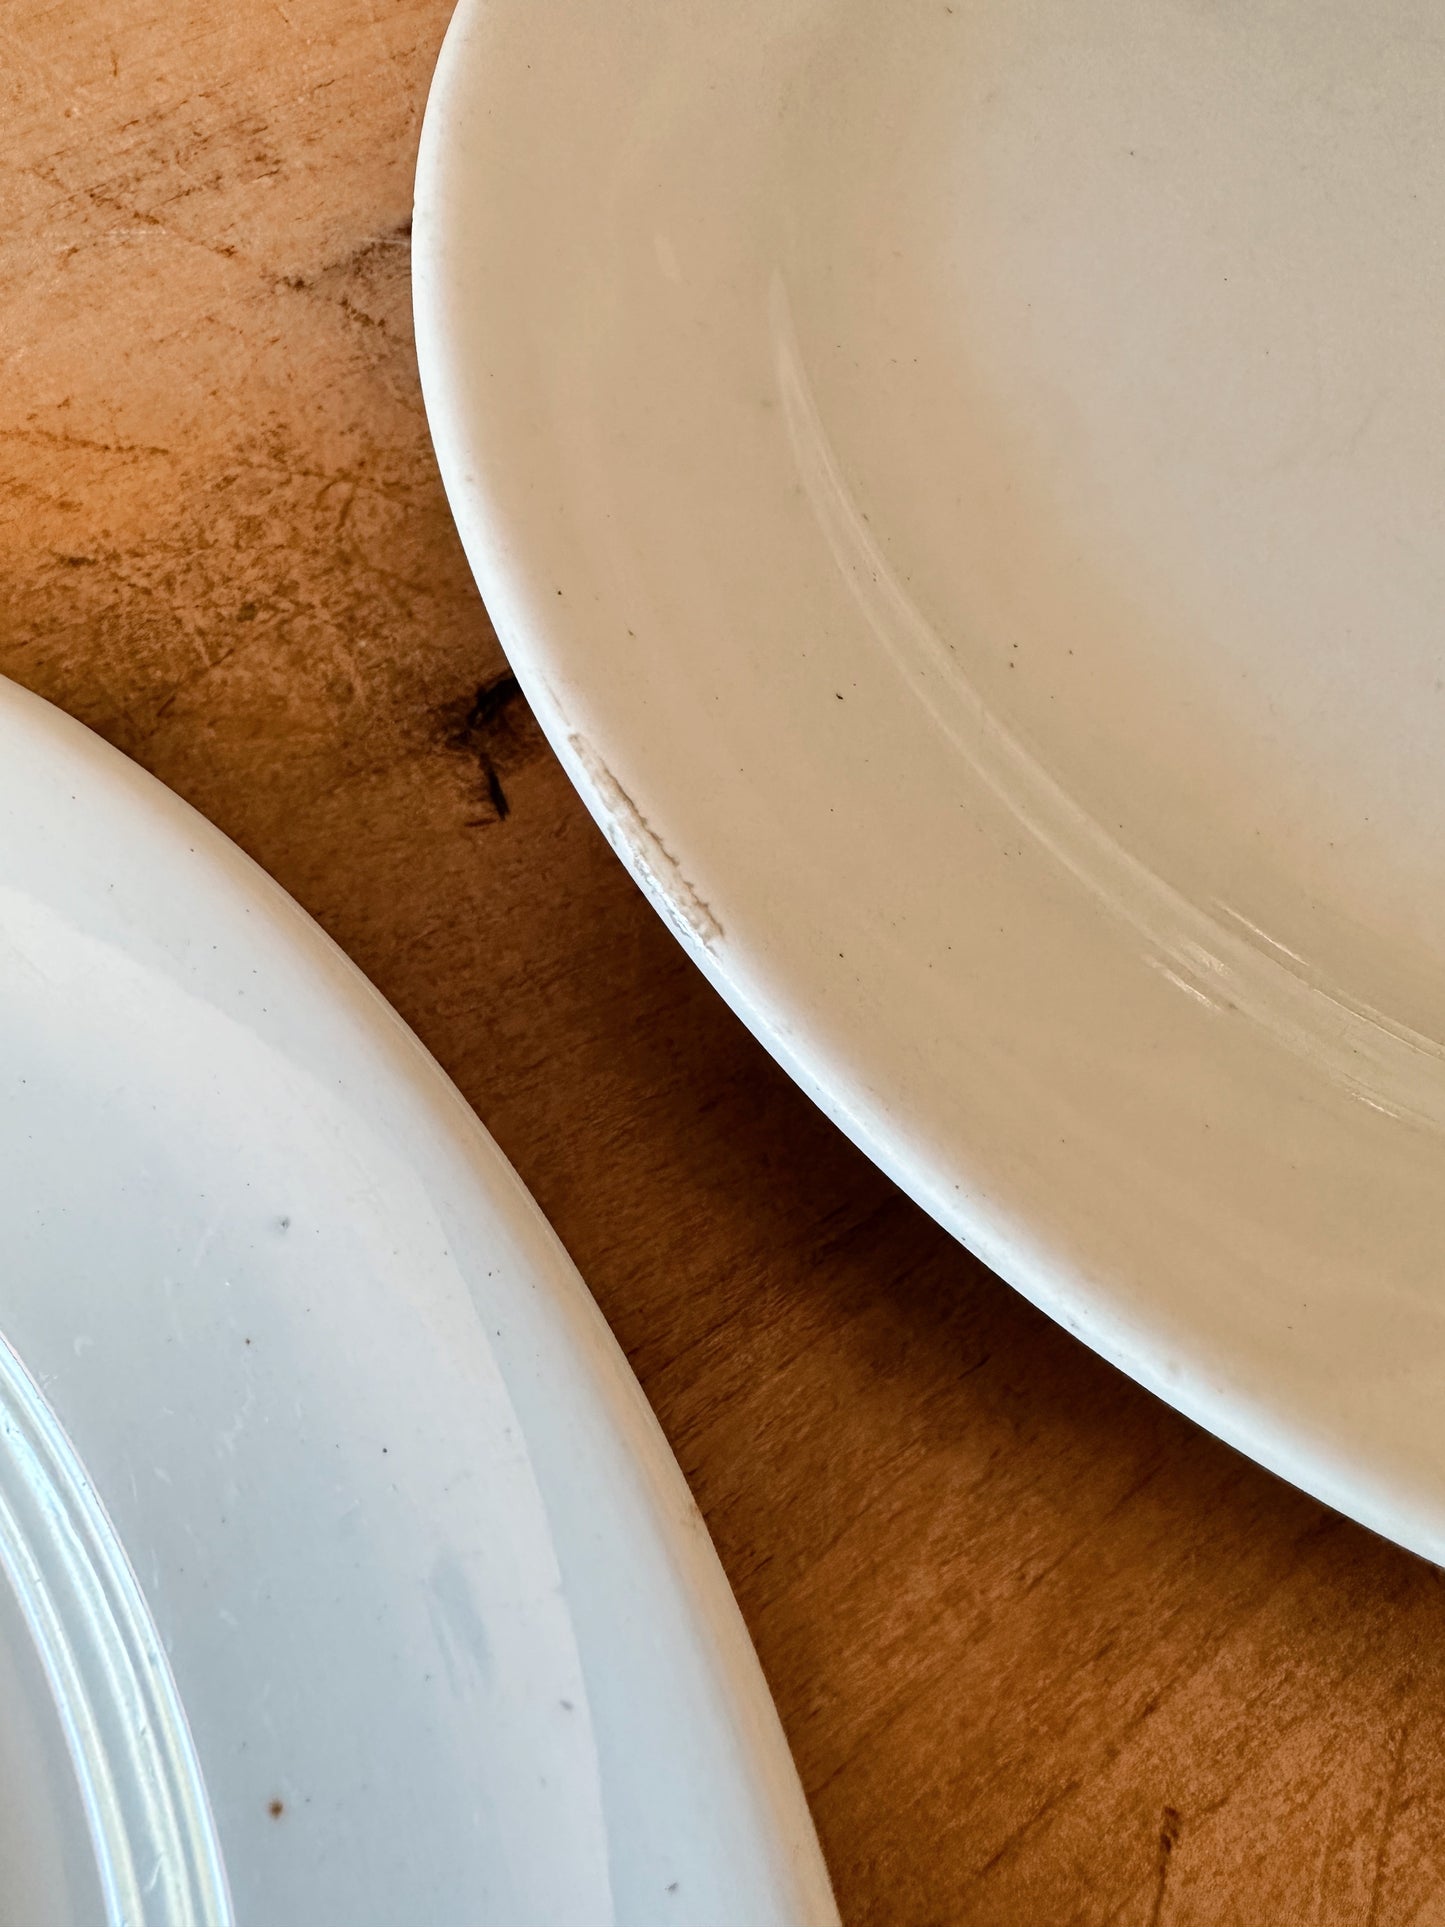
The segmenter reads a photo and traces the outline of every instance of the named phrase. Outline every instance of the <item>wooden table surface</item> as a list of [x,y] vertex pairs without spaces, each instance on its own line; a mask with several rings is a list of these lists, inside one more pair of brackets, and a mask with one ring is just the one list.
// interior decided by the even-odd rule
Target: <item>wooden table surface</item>
[[434,469],[417,386],[409,317],[409,204],[417,127],[449,0],[5,0],[0,20],[4,229],[0,241],[0,670],[72,712],[192,801],[291,890],[394,1002],[465,1092],[556,1226],[631,1358],[700,1501],[775,1690],[848,1921],[864,1927],[1346,1923],[1358,1927],[1445,1923],[1445,1594],[1439,1574],[1285,1488],[1162,1406],[1052,1327],[939,1232],[815,1113],[697,976],[592,827],[518,699],[460,553]]

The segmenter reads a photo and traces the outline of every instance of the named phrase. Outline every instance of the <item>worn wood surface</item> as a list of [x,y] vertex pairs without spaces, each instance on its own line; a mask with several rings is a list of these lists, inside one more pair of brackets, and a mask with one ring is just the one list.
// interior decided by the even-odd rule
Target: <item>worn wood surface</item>
[[756,1639],[810,1794],[846,1918],[861,1927],[1348,1923],[1352,1927],[1445,1924],[1445,1595],[1439,1575],[1279,1485],[1150,1399],[1047,1324],[925,1221],[810,1108],[705,987],[624,876],[504,683],[502,659],[461,557],[434,471],[414,371],[408,303],[408,216],[414,141],[448,0],[6,0],[1,14],[0,669],[83,719],[186,796],[277,876],[371,975],[455,1077],[558,1227],[628,1352],[693,1483]]

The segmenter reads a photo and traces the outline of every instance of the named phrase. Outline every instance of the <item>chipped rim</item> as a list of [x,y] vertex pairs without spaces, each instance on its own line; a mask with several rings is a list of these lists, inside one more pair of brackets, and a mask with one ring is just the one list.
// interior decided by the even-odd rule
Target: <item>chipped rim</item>
[[592,813],[603,826],[615,851],[664,917],[684,937],[710,953],[723,937],[722,924],[616,777],[581,735],[568,731],[566,740],[577,761],[571,772],[575,786],[590,794]]

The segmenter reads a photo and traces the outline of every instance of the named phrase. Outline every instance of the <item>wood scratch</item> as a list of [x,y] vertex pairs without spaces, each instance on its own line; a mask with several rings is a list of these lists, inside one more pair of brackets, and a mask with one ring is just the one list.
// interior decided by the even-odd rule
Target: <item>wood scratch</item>
[[1028,1596],[1047,1580],[1053,1573],[1098,1534],[1101,1528],[1127,1507],[1131,1501],[1148,1487],[1162,1469],[1163,1459],[1156,1459],[1113,1500],[1109,1506],[1024,1585],[1021,1596]]
[[1400,1792],[1410,1725],[1409,1719],[1401,1721],[1397,1734],[1376,1852],[1370,1899],[1364,1927],[1378,1927],[1380,1903],[1384,1884],[1385,1861],[1400,1807]]
[[1014,1853],[1021,1844],[1041,1826],[1078,1791],[1082,1783],[1078,1778],[1073,1778],[1057,1789],[1017,1826],[1009,1834],[995,1851],[977,1870],[976,1878],[983,1878]]
[[1166,1893],[1169,1870],[1173,1852],[1178,1842],[1181,1825],[1181,1816],[1175,1808],[1166,1805],[1162,1812],[1157,1851],[1154,1895],[1149,1916],[1148,1927],[1160,1927]]
[[1322,1830],[1321,1845],[1314,1876],[1311,1918],[1315,1927],[1326,1927],[1327,1911],[1327,1888],[1333,1850],[1338,1828],[1339,1798],[1337,1789],[1331,1793],[1325,1826]]
[[197,670],[176,684],[155,711],[152,728],[144,740],[148,742],[180,696],[188,693],[218,670],[236,654],[240,644],[234,644],[214,659],[203,663]]
[[106,442],[72,434],[35,427],[7,426],[0,428],[0,440],[65,449],[76,449],[116,456],[136,456],[171,458],[175,451],[159,446],[132,442]]

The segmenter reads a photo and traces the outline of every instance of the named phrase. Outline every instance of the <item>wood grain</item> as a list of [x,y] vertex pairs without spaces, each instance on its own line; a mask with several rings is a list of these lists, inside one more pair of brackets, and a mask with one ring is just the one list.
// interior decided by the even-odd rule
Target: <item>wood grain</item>
[[846,1918],[860,1927],[1030,1927],[1445,1923],[1445,1595],[1439,1575],[1286,1489],[1151,1400],[1041,1319],[924,1220],[809,1107],[694,974],[596,834],[509,686],[437,485],[417,388],[408,315],[409,197],[419,114],[447,13],[444,0],[8,0],[0,19],[5,229],[0,245],[0,669],[80,717],[196,804],[282,880],[377,982],[455,1077],[558,1227],[633,1361],[699,1497],[758,1644],[811,1797]]

